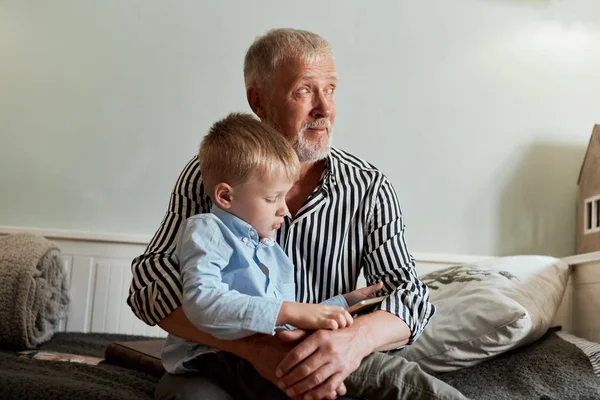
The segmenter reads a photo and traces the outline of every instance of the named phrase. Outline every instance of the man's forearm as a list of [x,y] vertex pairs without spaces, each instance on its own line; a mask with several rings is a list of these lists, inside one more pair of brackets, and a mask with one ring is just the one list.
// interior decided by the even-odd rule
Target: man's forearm
[[385,311],[380,310],[367,314],[355,319],[352,328],[356,328],[360,338],[370,345],[371,352],[380,351],[392,350],[406,344],[410,338],[411,332],[407,324],[401,319],[395,315]]
[[196,328],[190,321],[185,314],[182,307],[178,307],[165,318],[158,323],[161,328],[169,333],[181,338],[213,347],[236,355],[247,360],[250,355],[251,350],[254,346],[256,341],[263,335],[255,335],[241,339],[235,340],[221,340]]

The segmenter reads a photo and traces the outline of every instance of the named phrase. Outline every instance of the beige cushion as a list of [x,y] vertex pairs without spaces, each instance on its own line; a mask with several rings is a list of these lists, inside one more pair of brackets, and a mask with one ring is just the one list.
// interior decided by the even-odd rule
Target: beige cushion
[[430,289],[431,302],[437,307],[437,313],[418,340],[401,352],[407,359],[418,362],[425,371],[432,373],[443,373],[474,365],[540,338],[550,326],[563,297],[568,278],[569,268],[565,263],[555,258],[540,256],[515,256],[491,259],[473,264],[451,267],[425,275],[422,279]]

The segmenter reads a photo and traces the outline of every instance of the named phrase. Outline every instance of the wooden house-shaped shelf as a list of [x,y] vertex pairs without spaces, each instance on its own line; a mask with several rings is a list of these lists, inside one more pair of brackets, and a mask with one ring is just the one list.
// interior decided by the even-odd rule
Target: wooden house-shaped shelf
[[577,250],[578,254],[600,251],[600,125],[595,125],[589,143],[581,169],[578,181],[578,199]]

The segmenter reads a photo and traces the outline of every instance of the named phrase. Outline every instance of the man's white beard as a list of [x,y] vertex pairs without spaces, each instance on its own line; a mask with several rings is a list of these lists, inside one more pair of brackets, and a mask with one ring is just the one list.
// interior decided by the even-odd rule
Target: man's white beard
[[[330,143],[332,131],[332,125],[328,118],[321,118],[312,123],[304,124],[293,140],[291,140],[290,144],[297,154],[300,162],[305,162],[309,163],[318,161],[328,157],[330,152]],[[314,145],[305,139],[304,134],[307,129],[314,127],[323,127],[327,128],[327,141],[325,146]],[[281,133],[282,132],[281,127],[277,122],[274,112],[270,109],[268,109],[266,123]]]
[[314,144],[305,139],[304,133],[308,127],[303,126],[291,143],[299,158],[300,162],[315,162],[328,157],[330,150],[330,134],[331,124],[328,125],[327,141],[325,145],[321,147],[320,143]]

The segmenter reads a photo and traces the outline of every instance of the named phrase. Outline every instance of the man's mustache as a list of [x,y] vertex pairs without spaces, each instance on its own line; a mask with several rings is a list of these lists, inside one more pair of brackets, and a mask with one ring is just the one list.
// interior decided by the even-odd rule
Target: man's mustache
[[300,132],[304,132],[306,129],[317,128],[327,128],[327,130],[331,130],[331,122],[326,118],[322,118],[318,119],[313,122],[305,124],[302,126]]

